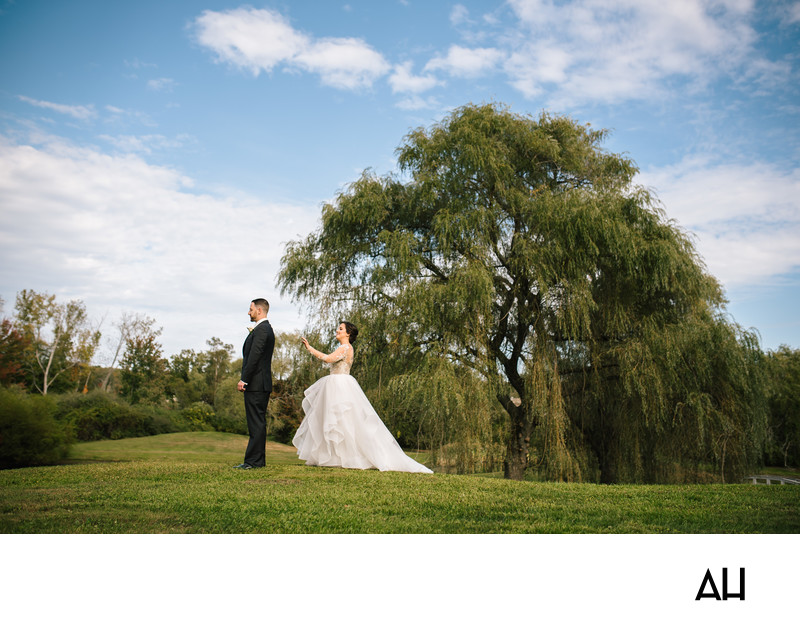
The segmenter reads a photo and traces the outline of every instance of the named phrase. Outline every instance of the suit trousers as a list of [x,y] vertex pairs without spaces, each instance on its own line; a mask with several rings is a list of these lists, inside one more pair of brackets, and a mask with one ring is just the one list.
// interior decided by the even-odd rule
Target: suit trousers
[[265,466],[266,426],[266,415],[270,392],[257,391],[251,392],[245,391],[244,400],[249,437],[249,441],[246,450],[244,463],[254,467],[261,467]]

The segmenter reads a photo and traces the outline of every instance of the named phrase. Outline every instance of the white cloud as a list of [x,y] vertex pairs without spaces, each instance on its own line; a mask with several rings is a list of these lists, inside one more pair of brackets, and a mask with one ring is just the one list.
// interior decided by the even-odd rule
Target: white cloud
[[784,60],[775,61],[761,58],[753,60],[742,72],[738,79],[738,83],[749,83],[761,90],[758,94],[763,95],[776,86],[791,84],[792,80],[792,71],[791,62]]
[[420,93],[431,89],[442,83],[431,75],[413,75],[412,70],[412,62],[410,61],[395,66],[394,72],[388,79],[394,93]]
[[787,22],[790,24],[795,24],[800,23],[800,2],[795,2],[788,8],[787,13]]
[[158,78],[149,80],[147,84],[148,88],[155,91],[171,91],[175,84],[175,80],[170,78]]
[[421,110],[423,109],[436,110],[440,108],[438,100],[434,98],[423,98],[418,95],[413,95],[404,99],[403,99],[396,104],[398,108],[406,110]]
[[503,52],[495,48],[470,48],[454,45],[449,48],[447,55],[443,57],[435,57],[428,62],[425,67],[425,71],[441,70],[457,77],[476,77],[493,69],[505,56]]
[[97,113],[93,105],[86,106],[78,105],[67,105],[38,100],[26,96],[20,95],[18,98],[24,102],[39,108],[49,109],[82,120],[90,119],[96,117]]
[[615,102],[625,99],[637,99],[656,96],[665,79],[676,77],[702,82],[715,78],[720,72],[732,72],[760,59],[752,53],[757,34],[749,24],[754,11],[753,0],[619,0],[613,3],[584,0],[557,4],[551,0],[508,0],[519,21],[519,33],[510,45],[512,53],[505,68],[513,85],[529,98],[548,91],[555,106],[564,107],[587,101]]
[[389,72],[390,66],[383,56],[363,41],[355,38],[314,38],[294,29],[280,13],[267,9],[239,8],[222,12],[206,11],[195,20],[196,35],[199,43],[215,52],[219,60],[248,70],[257,76],[263,71],[269,72],[281,65],[290,70],[303,70],[319,74],[323,83],[341,89],[354,89],[371,86],[375,80]]
[[151,154],[154,150],[173,149],[182,147],[187,140],[192,140],[189,136],[183,135],[177,138],[171,139],[159,134],[147,134],[142,136],[128,135],[113,136],[107,135],[100,135],[99,138],[107,142],[119,150],[126,153],[136,153]]
[[[566,51],[542,43],[528,45],[525,50],[513,53],[508,59],[505,65],[506,71],[513,77],[512,84],[529,98],[537,96],[543,89],[544,84],[565,82],[568,77],[567,72],[572,62],[570,54]],[[537,58],[537,62],[534,66],[530,62],[531,57]]]
[[276,65],[289,60],[302,50],[308,46],[308,37],[294,30],[285,18],[278,13],[267,9],[258,10],[254,9],[238,8],[223,12],[205,11],[195,21],[198,42],[214,51],[220,60],[250,70],[256,76],[262,71],[271,71]]
[[375,80],[386,74],[390,67],[382,55],[360,40],[352,38],[329,38],[316,41],[297,54],[291,62],[304,69],[319,74],[324,84],[343,89],[355,89],[371,86]]
[[451,10],[450,15],[450,22],[455,26],[470,22],[469,13],[468,9],[463,5],[459,4],[455,4]]
[[239,344],[246,324],[246,306],[255,295],[274,297],[273,321],[279,330],[297,328],[296,310],[279,299],[274,283],[284,242],[311,231],[318,214],[317,209],[266,203],[237,194],[224,197],[196,191],[194,183],[176,170],[149,164],[136,155],[113,156],[54,138],[41,145],[15,143],[0,137],[0,269],[4,269],[2,295],[10,304],[16,291],[26,288],[57,293],[58,299],[81,298],[97,317],[108,311],[112,320],[123,310],[148,313],[164,327],[163,345],[170,354],[182,348],[200,349],[211,335]]
[[128,110],[112,105],[106,105],[103,109],[105,113],[103,119],[103,123],[114,126],[121,125],[129,125],[134,124],[152,128],[157,126],[156,122],[146,113],[139,111]]
[[[672,93],[677,82],[686,83],[687,90],[703,86],[725,75],[740,85],[754,86],[766,92],[791,80],[791,61],[769,59],[756,50],[758,36],[753,25],[756,15],[755,0],[619,0],[611,3],[605,0],[507,0],[515,23],[500,22],[500,9],[473,21],[465,4],[455,3],[450,10],[449,22],[459,30],[462,41],[430,59],[417,77],[411,73],[411,62],[391,65],[382,53],[359,38],[319,38],[294,28],[285,16],[273,10],[244,7],[225,11],[205,11],[192,23],[198,42],[215,53],[218,60],[257,74],[277,70],[318,73],[323,84],[346,90],[364,89],[388,74],[392,92],[418,94],[437,86],[433,73],[472,79],[493,72],[504,72],[510,85],[529,99],[547,98],[544,107],[562,110],[589,103],[615,103],[631,100],[666,98]],[[797,3],[777,11],[787,24],[797,19]]]
[[782,171],[765,163],[716,165],[702,157],[693,157],[666,168],[648,170],[639,176],[639,181],[654,190],[664,205],[667,214],[696,235],[698,248],[712,273],[728,287],[753,284],[800,268],[800,169]]
[[144,62],[138,59],[137,57],[132,60],[125,60],[125,65],[130,68],[138,69],[147,68],[157,68],[157,64],[153,63]]

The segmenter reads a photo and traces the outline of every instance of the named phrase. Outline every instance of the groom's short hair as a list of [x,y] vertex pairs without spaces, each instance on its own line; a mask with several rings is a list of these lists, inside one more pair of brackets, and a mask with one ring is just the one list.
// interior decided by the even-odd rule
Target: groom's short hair
[[251,301],[256,307],[260,307],[264,313],[265,317],[268,313],[269,309],[269,304],[267,300],[263,298],[256,298]]

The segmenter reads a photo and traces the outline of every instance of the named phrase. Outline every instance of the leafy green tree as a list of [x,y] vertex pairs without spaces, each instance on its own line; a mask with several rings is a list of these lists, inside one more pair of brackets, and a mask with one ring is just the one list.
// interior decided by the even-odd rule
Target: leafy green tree
[[784,345],[776,351],[771,351],[766,354],[768,400],[770,409],[770,435],[769,458],[772,463],[786,467],[800,465],[800,350],[790,348]]
[[98,348],[102,335],[98,327],[97,329],[86,329],[79,333],[74,354],[75,362],[73,371],[76,377],[84,375],[82,390],[84,394],[88,392],[91,379],[96,367],[93,366],[92,362]]
[[300,340],[302,333],[298,331],[288,332],[281,332],[279,331],[275,333],[275,343],[272,360],[272,367],[273,379],[281,381],[287,380],[294,371],[302,365],[308,355]]
[[219,431],[230,432],[247,435],[246,418],[243,395],[236,389],[239,379],[239,374],[235,370],[241,370],[241,359],[234,361],[231,375],[223,380],[219,387],[214,408],[217,417],[216,426]]
[[25,367],[33,388],[45,395],[59,377],[88,367],[102,335],[89,321],[83,301],[74,300],[63,303],[57,302],[55,296],[24,289],[18,293],[16,301],[16,321],[23,334],[30,342],[30,350]]
[[[0,385],[23,384],[25,376],[24,368],[25,358],[27,354],[26,341],[21,332],[17,330],[13,322],[7,318],[3,318],[0,322]],[[0,312],[4,303],[0,297]]]
[[168,365],[168,372],[166,390],[168,397],[176,407],[182,408],[196,402],[205,400],[206,382],[202,369],[206,361],[204,352],[197,352],[193,350],[185,349],[170,357]]
[[116,336],[114,336],[113,349],[106,373],[102,382],[101,387],[104,391],[108,391],[111,378],[114,373],[114,368],[129,339],[133,336],[142,331],[147,330],[152,324],[152,320],[142,314],[127,312],[123,312],[119,321],[115,322]]
[[218,391],[221,383],[230,375],[232,358],[234,349],[233,344],[225,343],[217,337],[213,337],[206,342],[209,348],[204,355],[204,361],[203,371],[205,375],[208,392],[208,403],[215,407]]
[[[676,480],[684,475],[665,466],[674,455],[660,451],[661,444],[677,449],[697,436],[697,425],[706,419],[733,426],[726,436],[703,437],[702,458],[720,473],[721,459],[752,465],[752,452],[727,436],[762,438],[763,413],[748,421],[747,411],[763,411],[763,392],[732,392],[751,372],[748,342],[738,337],[735,328],[716,316],[725,302],[718,282],[706,273],[689,237],[667,219],[650,192],[632,182],[638,170],[630,159],[602,149],[606,133],[545,112],[534,120],[493,104],[459,108],[437,125],[411,131],[397,151],[401,174],[378,177],[367,171],[322,210],[321,226],[306,238],[288,243],[279,275],[280,288],[306,303],[324,319],[333,320],[335,312],[358,318],[366,333],[359,357],[375,376],[377,366],[384,366],[388,378],[405,380],[405,392],[416,392],[421,411],[449,410],[467,405],[465,396],[478,379],[485,397],[465,418],[458,436],[486,437],[494,434],[497,406],[501,407],[505,476],[520,480],[532,463],[549,479]],[[736,350],[713,358],[730,378],[719,384],[709,377],[697,381],[684,363],[693,351],[691,332],[702,339],[725,338]],[[577,401],[593,404],[592,418],[580,417]],[[676,426],[676,414],[690,405],[695,413]],[[453,364],[455,373],[443,372],[440,360]],[[452,407],[443,400],[454,390]]]
[[167,390],[180,408],[200,401],[215,407],[222,383],[231,375],[232,363],[233,345],[222,342],[218,337],[212,337],[207,343],[209,349],[199,352],[184,350],[170,358]]
[[[268,435],[271,439],[289,444],[304,416],[302,405],[305,389],[326,373],[327,369],[323,364],[308,353],[300,341],[301,332],[293,332],[276,332],[276,339],[272,365],[273,381],[273,388],[269,403],[268,428]],[[317,331],[305,334],[311,343],[321,348],[325,347]]]
[[146,316],[136,332],[128,338],[124,354],[120,363],[121,372],[122,394],[129,399],[131,403],[147,402],[156,403],[163,399],[166,379],[167,363],[162,356],[162,346],[157,340],[161,333],[161,328],[154,328],[155,320]]
[[198,366],[199,354],[193,350],[185,349],[171,356],[169,364],[170,372],[174,377],[186,382],[188,382],[192,373],[196,371]]

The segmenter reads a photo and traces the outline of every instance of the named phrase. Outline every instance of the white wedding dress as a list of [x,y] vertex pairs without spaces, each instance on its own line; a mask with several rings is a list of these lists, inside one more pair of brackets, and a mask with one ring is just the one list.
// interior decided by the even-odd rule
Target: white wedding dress
[[305,416],[292,441],[298,452],[299,458],[305,460],[307,465],[388,471],[432,473],[432,471],[406,455],[396,440],[383,423],[355,379],[349,374],[352,363],[352,347],[348,344],[343,344],[332,354],[331,373],[317,381],[306,390],[302,405]]

